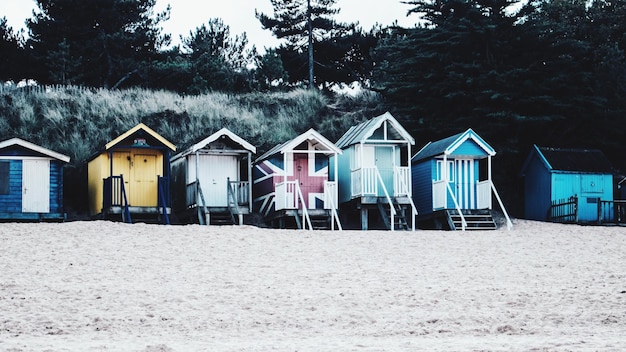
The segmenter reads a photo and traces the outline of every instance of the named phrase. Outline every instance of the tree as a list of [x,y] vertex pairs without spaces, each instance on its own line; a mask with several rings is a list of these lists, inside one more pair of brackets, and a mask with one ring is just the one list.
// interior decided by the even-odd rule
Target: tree
[[201,93],[209,90],[232,91],[245,91],[251,89],[247,86],[249,81],[248,72],[250,67],[256,65],[256,50],[255,46],[249,47],[246,33],[231,38],[229,26],[225,25],[221,19],[217,18],[208,21],[207,25],[200,26],[186,38],[182,38],[184,54],[189,61],[192,73],[192,82],[191,93]]
[[[77,84],[99,87],[117,87],[133,76],[138,77],[148,70],[149,63],[157,57],[161,48],[169,43],[170,39],[169,35],[161,35],[160,23],[169,17],[169,8],[158,14],[154,14],[155,0],[36,0],[39,12],[27,22],[30,35],[28,46],[32,48],[32,54],[42,69],[37,74],[37,80],[46,83],[61,83],[65,80]],[[59,72],[60,66],[51,59],[62,58],[65,62],[63,67],[72,68],[66,72]]]
[[331,18],[340,11],[331,7],[335,5],[336,0],[271,0],[275,16],[271,17],[257,11],[256,16],[262,24],[263,28],[271,30],[277,38],[287,40],[287,48],[293,49],[300,55],[306,51],[307,70],[309,88],[315,87],[315,80],[314,67],[316,62],[314,58],[314,44],[332,37],[338,32],[345,30],[348,26],[337,22]]
[[25,77],[24,61],[25,57],[21,37],[18,33],[14,33],[12,27],[8,26],[6,17],[2,17],[0,20],[0,54],[0,81],[7,81],[11,80],[16,81],[20,80]]
[[261,89],[265,90],[269,90],[273,88],[284,87],[287,83],[289,79],[288,74],[285,70],[283,64],[281,57],[276,49],[270,49],[258,59],[258,66],[256,70],[257,78]]

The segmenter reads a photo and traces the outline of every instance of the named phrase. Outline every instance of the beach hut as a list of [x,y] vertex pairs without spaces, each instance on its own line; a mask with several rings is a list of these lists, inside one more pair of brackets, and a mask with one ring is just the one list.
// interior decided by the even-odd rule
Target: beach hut
[[254,163],[253,174],[254,183],[253,188],[254,209],[263,216],[265,222],[275,227],[320,228],[341,229],[337,212],[337,186],[329,172],[329,159],[342,152],[335,145],[312,128],[306,132],[285,143],[276,146],[259,157]]
[[541,147],[534,144],[521,170],[524,185],[525,217],[533,220],[563,222],[592,222],[613,221],[613,179],[611,163],[601,151],[596,149],[573,149]]
[[193,221],[202,224],[243,224],[244,216],[251,213],[252,199],[252,190],[251,175],[252,155],[257,152],[255,147],[227,129],[223,128],[171,158],[172,175],[172,202],[174,210],[179,220]]
[[117,219],[130,223],[134,220],[151,221],[157,220],[163,223],[169,223],[169,216],[171,212],[170,197],[170,154],[177,149],[173,144],[142,123],[141,123],[109,142],[88,161],[88,183],[89,211],[92,216],[99,216],[104,218]]
[[[391,114],[389,112],[351,127],[335,144],[344,152],[337,156],[339,199],[341,216],[346,225],[366,230],[371,228],[398,229],[414,228],[413,218],[417,212],[411,198],[411,179],[409,161],[412,146],[416,143],[411,136]],[[354,219],[360,219],[355,224]]]
[[65,220],[63,201],[63,166],[70,161],[70,157],[50,150],[19,138],[14,138],[0,142],[0,220]]
[[421,211],[417,222],[439,229],[445,228],[453,230],[478,229],[493,229],[497,227],[492,215],[492,197],[496,197],[507,220],[507,226],[512,227],[511,222],[492,181],[492,157],[496,154],[495,150],[476,133],[471,128],[464,132],[436,141],[428,143],[412,157],[411,162],[413,193],[413,198],[417,207]]

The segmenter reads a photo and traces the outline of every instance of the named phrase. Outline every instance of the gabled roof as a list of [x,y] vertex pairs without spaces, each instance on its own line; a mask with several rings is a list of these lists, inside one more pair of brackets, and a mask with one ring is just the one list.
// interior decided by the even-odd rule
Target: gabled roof
[[0,149],[3,149],[14,146],[19,146],[31,150],[35,152],[64,162],[70,162],[70,157],[53,151],[37,145],[19,138],[11,138],[11,139],[0,142]]
[[203,149],[211,143],[225,136],[242,147],[242,148],[256,154],[256,147],[252,145],[226,128],[223,128],[209,136],[201,141],[193,145],[178,155],[175,156],[171,159],[174,159],[194,153],[199,150]]
[[390,123],[394,127],[387,132],[392,134],[393,138],[400,140],[400,139],[405,140],[412,145],[416,144],[413,138],[389,112],[386,113],[351,127],[336,143],[337,147],[343,149],[354,144],[356,144],[366,140],[379,128],[386,122]]
[[281,144],[277,145],[269,150],[258,158],[257,161],[261,161],[279,153],[283,154],[292,150],[304,142],[309,141],[313,142],[313,148],[320,150],[327,150],[327,155],[340,154],[343,152],[337,146],[313,129],[309,129],[307,132],[303,133],[291,140]]
[[496,154],[495,150],[470,128],[464,132],[439,140],[434,142],[430,142],[426,145],[412,157],[412,161],[414,162],[427,159],[441,155],[450,155],[460,146],[469,139],[473,141],[490,156],[494,156]]
[[534,144],[532,149],[522,168],[522,176],[535,154],[547,169],[557,171],[596,173],[612,173],[612,166],[609,160],[600,150],[594,149],[570,149],[562,148],[540,147]]
[[143,123],[139,123],[139,124],[129,130],[123,134],[119,136],[105,145],[105,151],[113,147],[123,141],[127,138],[139,132],[139,131],[143,131],[163,145],[173,151],[177,148],[170,142],[150,128]]

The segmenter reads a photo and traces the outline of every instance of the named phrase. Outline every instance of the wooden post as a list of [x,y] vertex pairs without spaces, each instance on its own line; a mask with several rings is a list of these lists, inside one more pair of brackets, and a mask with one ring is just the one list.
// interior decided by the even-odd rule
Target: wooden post
[[367,231],[368,229],[368,209],[364,207],[362,207],[361,210],[361,224],[362,230]]

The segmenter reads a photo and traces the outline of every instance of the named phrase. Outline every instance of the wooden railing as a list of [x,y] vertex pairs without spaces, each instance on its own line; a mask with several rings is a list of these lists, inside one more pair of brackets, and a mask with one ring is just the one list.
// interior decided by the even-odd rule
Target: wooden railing
[[408,167],[394,167],[394,173],[393,177],[394,181],[394,196],[406,196],[411,197],[410,187],[410,183],[411,169]]
[[275,210],[290,209],[297,209],[302,211],[302,228],[308,227],[309,231],[313,229],[306,203],[300,188],[298,179],[297,180],[276,183],[275,190]]
[[229,191],[232,191],[233,195],[233,200],[238,206],[242,206],[250,204],[250,190],[249,186],[250,182],[248,181],[231,181],[229,178],[227,181]]
[[616,223],[626,223],[626,200],[615,200],[614,203],[614,211],[615,215],[614,219]]
[[446,185],[448,182],[444,180],[437,181],[433,181],[433,210],[443,209],[447,209],[447,192]]
[[396,191],[396,196],[407,196],[411,207],[412,216],[411,221],[412,231],[415,231],[415,224],[418,213],[417,209],[413,201],[412,196],[409,185],[410,175],[410,168],[406,167],[396,167],[397,171],[394,176],[394,186]]
[[558,222],[578,223],[578,197],[573,196],[566,199],[568,200],[563,199],[558,201],[553,201],[549,209],[548,218],[549,221]]
[[337,183],[333,181],[325,181],[324,186],[324,208],[330,210],[331,214],[331,230],[335,230],[335,224],[337,225],[339,230],[342,231],[342,225],[341,225],[337,211],[337,206],[336,206],[338,198]]
[[[231,182],[228,178],[227,183],[227,199],[228,207],[230,214],[232,222],[241,225],[243,224],[243,215],[239,207],[240,203],[240,199],[238,195],[240,194],[240,187],[241,182]],[[245,199],[247,203],[247,194]],[[237,217],[237,221],[235,221],[235,217]]]
[[195,207],[196,209],[199,225],[210,225],[210,217],[204,196],[199,180],[193,182],[186,185],[186,193],[187,207],[190,208]]
[[485,180],[476,183],[476,205],[477,209],[492,209],[492,184],[489,180]]
[[[380,185],[385,185],[381,171],[376,167],[364,167],[351,171],[351,195],[354,197],[371,195],[378,196]],[[393,180],[392,188],[393,186],[393,196],[410,196],[410,167],[395,167],[392,169],[386,169],[382,171],[386,179]],[[385,193],[391,194],[389,191]]]
[[126,223],[133,223],[130,214],[129,204],[124,184],[123,175],[118,176],[111,176],[104,179],[103,202],[103,208],[106,209],[114,206],[118,206],[122,208],[122,221]]

